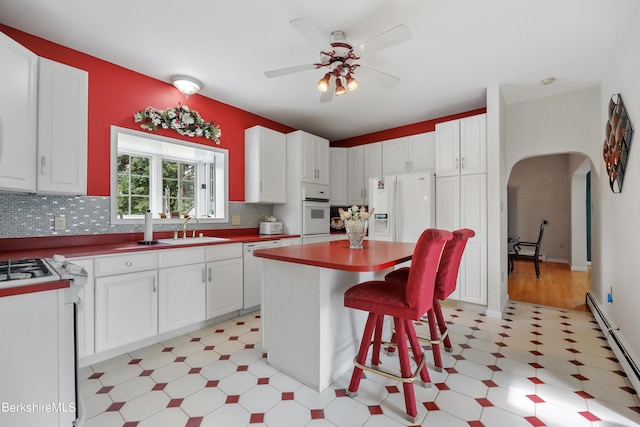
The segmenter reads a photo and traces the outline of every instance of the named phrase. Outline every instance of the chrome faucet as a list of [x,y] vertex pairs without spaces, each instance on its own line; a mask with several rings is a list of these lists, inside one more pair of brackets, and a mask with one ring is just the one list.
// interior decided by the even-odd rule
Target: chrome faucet
[[[190,219],[195,219],[196,223],[199,223],[199,219],[195,216],[191,216],[187,215],[183,225],[183,238],[186,238],[187,236],[187,226]],[[192,229],[192,238],[195,238],[196,232],[195,228],[193,231]]]

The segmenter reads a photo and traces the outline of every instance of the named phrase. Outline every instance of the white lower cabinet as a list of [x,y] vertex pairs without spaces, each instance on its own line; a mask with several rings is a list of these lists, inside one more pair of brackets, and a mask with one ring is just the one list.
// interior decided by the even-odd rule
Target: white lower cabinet
[[80,358],[147,339],[157,335],[196,324],[243,308],[243,275],[242,242],[201,247],[160,250],[73,260],[86,269],[89,274],[89,280],[80,297],[78,344]]
[[475,232],[475,236],[468,240],[460,266],[456,291],[451,295],[452,299],[484,305],[487,303],[487,225],[486,190],[486,174],[440,177],[436,178],[436,227],[448,230],[454,230],[462,228],[469,228]]
[[95,351],[99,352],[111,349],[156,335],[158,331],[158,302],[157,269],[132,273],[100,277],[95,279]]
[[206,290],[206,318],[209,319],[241,309],[243,305],[243,252],[241,243],[210,246],[206,248],[206,271],[207,275]]
[[242,258],[231,259],[211,262],[207,263],[206,315],[206,319],[210,319],[243,308],[243,262]]
[[196,323],[205,320],[205,313],[206,309],[205,302],[206,293],[205,274],[205,264],[184,265],[175,267],[159,269],[158,318],[158,332],[163,333]]

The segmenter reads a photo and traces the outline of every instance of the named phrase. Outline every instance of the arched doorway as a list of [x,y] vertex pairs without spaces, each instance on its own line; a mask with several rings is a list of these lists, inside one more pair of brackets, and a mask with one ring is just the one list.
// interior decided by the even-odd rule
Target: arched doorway
[[586,310],[584,296],[591,286],[587,258],[588,238],[587,175],[591,169],[591,161],[584,154],[562,153],[528,158],[521,160],[512,167],[508,182],[508,232],[510,237],[517,236],[521,241],[536,242],[542,221],[548,221],[541,245],[541,276],[537,279],[532,262],[516,261],[514,270],[509,276],[508,287],[509,299],[572,309]]

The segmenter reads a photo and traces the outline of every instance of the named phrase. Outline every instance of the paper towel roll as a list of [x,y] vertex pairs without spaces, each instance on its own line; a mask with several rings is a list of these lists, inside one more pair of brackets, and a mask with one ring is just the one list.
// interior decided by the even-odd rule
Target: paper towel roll
[[145,214],[145,222],[144,241],[149,242],[153,240],[153,224],[152,215],[150,210],[146,210],[148,211]]

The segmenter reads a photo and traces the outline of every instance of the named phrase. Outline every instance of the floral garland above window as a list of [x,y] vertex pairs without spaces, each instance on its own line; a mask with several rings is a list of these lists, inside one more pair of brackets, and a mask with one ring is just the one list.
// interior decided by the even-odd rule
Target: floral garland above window
[[209,122],[204,121],[197,111],[191,109],[187,106],[180,106],[164,110],[160,110],[153,107],[148,107],[144,110],[134,114],[134,119],[135,123],[143,122],[140,126],[144,130],[154,131],[159,127],[175,130],[178,134],[193,137],[199,137],[203,136],[207,139],[213,140],[216,144],[220,144],[221,131],[219,125],[215,126],[213,121]]

